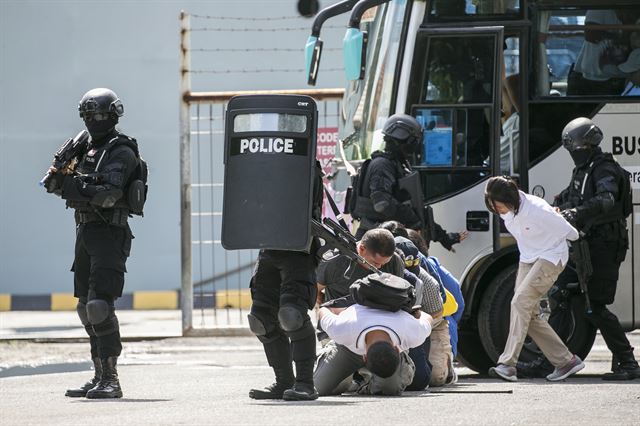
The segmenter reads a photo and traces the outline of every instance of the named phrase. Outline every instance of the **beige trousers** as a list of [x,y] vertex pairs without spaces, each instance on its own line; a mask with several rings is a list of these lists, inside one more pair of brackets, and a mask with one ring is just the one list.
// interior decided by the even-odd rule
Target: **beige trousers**
[[433,326],[431,334],[431,344],[429,356],[429,360],[432,365],[432,369],[430,381],[430,386],[436,387],[444,385],[449,374],[449,369],[452,359],[452,348],[450,342],[449,326],[446,319],[442,319],[438,324]]
[[549,361],[556,367],[563,366],[571,360],[572,356],[566,346],[545,319],[539,317],[539,303],[541,299],[548,291],[564,268],[560,263],[556,265],[544,259],[539,259],[532,264],[520,262],[515,285],[514,296],[511,302],[510,324],[509,335],[503,352],[498,361],[499,364],[504,364],[515,367],[527,334],[531,337]]

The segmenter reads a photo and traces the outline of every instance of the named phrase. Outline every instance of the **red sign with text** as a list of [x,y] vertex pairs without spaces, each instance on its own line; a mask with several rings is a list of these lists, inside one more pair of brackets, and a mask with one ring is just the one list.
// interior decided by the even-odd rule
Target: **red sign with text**
[[327,175],[331,173],[331,160],[335,157],[336,153],[338,138],[338,127],[332,127],[330,128],[319,128],[317,134],[317,151],[316,156],[322,166],[323,172]]

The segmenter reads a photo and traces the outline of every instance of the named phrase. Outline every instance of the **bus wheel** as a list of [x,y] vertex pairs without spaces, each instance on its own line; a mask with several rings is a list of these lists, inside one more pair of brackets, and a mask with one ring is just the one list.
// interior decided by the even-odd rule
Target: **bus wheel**
[[487,354],[494,364],[495,364],[503,350],[508,336],[510,317],[510,304],[514,291],[515,280],[517,272],[517,263],[509,266],[502,271],[492,280],[484,294],[481,302],[478,314],[478,326],[480,338]]
[[[478,325],[480,337],[488,356],[496,363],[504,348],[508,336],[510,317],[510,304],[513,294],[518,265],[510,265],[493,279],[484,295],[478,314]],[[549,322],[566,344],[570,351],[585,359],[593,344],[597,330],[586,320],[584,313],[585,308],[584,299],[581,294],[572,294],[554,308],[549,318]],[[530,361],[539,357],[541,353],[533,341],[527,336],[520,355],[519,361]]]
[[467,367],[481,374],[487,374],[489,368],[495,364],[493,362],[486,353],[477,330],[468,330],[460,327],[459,332],[457,359],[459,361]]

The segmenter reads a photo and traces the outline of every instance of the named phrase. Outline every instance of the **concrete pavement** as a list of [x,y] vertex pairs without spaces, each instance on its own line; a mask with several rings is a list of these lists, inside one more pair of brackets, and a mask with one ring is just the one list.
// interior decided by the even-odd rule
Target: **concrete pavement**
[[[48,324],[33,316],[21,319],[0,316],[0,327],[4,340],[0,341],[0,423],[4,425],[47,424],[137,425],[214,424],[369,424],[373,421],[382,424],[430,423],[463,424],[607,424],[625,425],[637,424],[640,417],[640,380],[618,383],[604,382],[594,375],[605,373],[609,368],[610,357],[600,337],[587,361],[587,369],[564,382],[551,384],[539,379],[509,383],[480,377],[463,368],[457,369],[462,377],[457,385],[419,393],[409,393],[399,398],[365,397],[325,397],[313,402],[253,401],[247,395],[249,388],[270,383],[273,378],[259,343],[254,337],[183,338],[179,337],[125,342],[119,370],[125,397],[119,400],[99,401],[64,398],[65,389],[82,383],[91,376],[87,342],[75,342],[72,328],[61,328],[75,323],[75,318],[50,318]],[[180,330],[180,311],[146,312],[136,311],[138,315],[132,315],[124,321],[123,335],[140,332],[140,324],[178,335]],[[6,340],[7,336],[23,335],[27,333],[49,333],[42,344],[32,340]],[[640,346],[640,333],[629,334],[634,346]],[[70,337],[54,343],[56,334]]]

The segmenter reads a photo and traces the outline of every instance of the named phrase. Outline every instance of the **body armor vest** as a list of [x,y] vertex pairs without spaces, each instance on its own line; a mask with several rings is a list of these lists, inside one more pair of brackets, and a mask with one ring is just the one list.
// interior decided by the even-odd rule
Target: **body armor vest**
[[[89,144],[88,149],[83,155],[76,168],[76,173],[89,175],[99,173],[104,164],[108,162],[110,152],[119,146],[124,145],[130,146],[137,158],[139,156],[137,147],[126,135],[118,133],[112,138],[106,142],[98,146],[94,146],[93,144]],[[87,212],[95,214],[96,208],[86,201],[67,200],[67,207],[76,209],[76,211],[83,213]],[[130,209],[127,200],[127,196],[122,196],[111,209],[98,209],[102,211],[109,211],[117,209],[126,211],[119,212],[127,216]],[[123,187],[123,193],[126,195],[129,182]]]
[[[593,178],[593,171],[597,168],[603,166],[608,162],[616,162],[610,154],[597,155],[591,162],[586,165],[574,169],[571,180],[571,184],[569,188],[568,200],[572,208],[580,206],[592,198],[596,195],[596,183]],[[586,228],[602,224],[613,222],[624,219],[622,196],[622,185],[620,185],[618,196],[616,197],[614,207],[609,211],[600,213],[588,219],[585,224]],[[620,183],[620,176],[616,176],[618,183]]]
[[[375,210],[371,198],[370,181],[371,183],[371,171],[370,167],[372,162],[377,159],[374,158],[365,162],[360,170],[361,175],[358,176],[358,180],[352,196],[356,197],[355,204],[352,214],[353,218],[361,219],[365,218],[373,221],[382,222],[390,219]],[[398,181],[411,172],[403,166],[400,161],[390,158],[386,155],[379,156],[392,163],[394,168],[394,181],[392,189],[392,195],[397,201],[399,198],[399,188]]]

